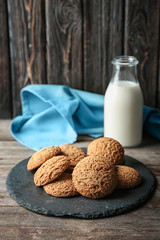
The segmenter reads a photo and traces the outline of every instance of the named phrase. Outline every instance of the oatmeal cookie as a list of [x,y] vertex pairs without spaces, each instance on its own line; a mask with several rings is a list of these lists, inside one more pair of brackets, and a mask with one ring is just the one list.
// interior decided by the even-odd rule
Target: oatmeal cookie
[[45,162],[49,159],[53,157],[54,156],[55,156],[61,152],[61,149],[57,146],[58,147],[54,146],[48,146],[50,147],[43,148],[40,150],[34,153],[31,158],[30,158],[28,162],[27,167],[28,170],[32,170],[37,168],[39,167]]
[[61,176],[52,182],[44,186],[43,187],[46,193],[56,197],[69,197],[74,196],[79,194],[75,188],[72,182],[72,177],[70,173],[63,173]]
[[108,158],[106,159],[111,159],[113,160],[115,164],[122,164],[124,160],[124,149],[121,144],[117,141],[111,138],[103,137],[96,139],[91,142],[88,146],[87,151],[87,155],[100,156]]
[[36,186],[42,186],[46,184],[51,182],[57,178],[67,169],[70,164],[70,161],[68,157],[64,156],[54,156],[41,165],[35,173],[34,176],[34,182]]
[[61,153],[70,158],[70,166],[74,167],[74,165],[75,167],[77,163],[86,156],[85,152],[80,148],[74,145],[70,144],[65,144],[67,145],[62,145],[58,146],[61,148]]
[[81,160],[75,167],[73,171],[72,176],[73,183],[78,192],[82,195],[86,197],[94,199],[101,198],[102,198],[113,192],[116,187],[117,183],[117,177],[116,173],[115,164],[111,161],[106,161],[106,157],[92,156],[88,156]]
[[141,183],[142,179],[139,173],[139,172],[134,169],[130,167],[126,166],[117,165],[116,167],[118,180],[117,187],[117,188],[121,189],[125,189],[132,188],[137,186]]

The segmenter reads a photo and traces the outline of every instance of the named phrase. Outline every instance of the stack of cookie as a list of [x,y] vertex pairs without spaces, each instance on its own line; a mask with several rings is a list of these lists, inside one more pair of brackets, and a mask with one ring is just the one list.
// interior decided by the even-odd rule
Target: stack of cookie
[[29,159],[27,167],[28,170],[36,170],[34,177],[34,182],[36,186],[42,186],[46,193],[58,197],[71,197],[80,194],[86,197],[94,199],[102,198],[113,192],[117,188],[125,189],[126,188],[132,188],[141,183],[141,176],[135,169],[122,165],[124,161],[124,150],[120,143],[115,140],[110,138],[103,137],[94,140],[88,145],[87,154],[81,149],[73,145],[68,144],[54,147],[54,146],[44,148],[33,154],[33,156]]

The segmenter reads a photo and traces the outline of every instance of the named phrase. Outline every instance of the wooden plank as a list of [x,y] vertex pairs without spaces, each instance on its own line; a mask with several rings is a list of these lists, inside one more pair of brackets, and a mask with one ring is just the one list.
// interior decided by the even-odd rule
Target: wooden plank
[[83,29],[84,35],[83,39],[84,53],[84,88],[85,90],[104,94],[106,88],[111,76],[111,62],[112,58],[123,53],[123,13],[124,1],[115,0],[109,1],[83,0],[83,6],[84,18]]
[[32,150],[26,147],[15,141],[0,141],[0,149],[1,153],[0,158],[0,163],[1,165],[5,165],[9,167],[12,167],[21,161],[31,156],[35,151]]
[[47,79],[48,83],[57,84],[62,84],[70,86],[74,88],[82,89],[82,17],[81,0],[67,0],[65,1],[61,0],[57,0],[53,1],[47,0],[46,3],[46,16],[47,38]]
[[93,220],[87,220],[67,218],[49,217],[44,216],[36,214],[19,207],[3,207],[3,205],[0,209],[0,214],[4,217],[1,220],[0,230],[0,234],[1,239],[8,239],[11,233],[12,235],[12,239],[30,239],[31,236],[35,238],[32,239],[42,239],[46,240],[59,239],[68,240],[73,239],[77,240],[90,239],[100,240],[110,239],[115,240],[113,239],[125,240],[129,239],[133,240],[137,239],[154,240],[159,238],[160,231],[160,227],[159,220],[160,222],[159,212],[155,209],[151,209],[141,208],[130,213],[110,218],[99,219]]
[[44,9],[44,1],[42,0],[38,1],[34,0],[28,1],[23,0],[19,0],[11,1],[13,0],[8,0],[9,31],[10,38],[11,60],[11,74],[12,80],[13,112],[13,116],[17,115],[20,110],[20,96],[19,96],[21,88],[27,85],[27,84],[44,83],[46,82],[45,77],[46,76],[45,69],[45,32]]
[[152,106],[156,106],[157,83],[158,79],[158,57],[159,35],[159,16],[160,2],[156,0],[140,0],[142,1],[134,0],[132,1],[126,0],[125,21],[125,32],[124,36],[125,40],[125,54],[129,55],[133,55],[138,58],[139,62],[139,80],[142,87],[143,92],[144,96],[145,104]]
[[[159,59],[158,72],[158,77],[157,92],[157,102],[156,106],[159,110],[160,108],[160,46],[159,48],[159,57],[158,61]],[[160,35],[159,37],[159,47],[160,45]],[[159,27],[160,29],[160,25],[159,23]],[[159,17],[160,19],[160,16]]]
[[9,141],[14,139],[13,138],[11,135],[10,130],[10,126],[11,120],[4,120],[0,119],[0,141],[5,141],[5,140]]
[[11,92],[10,75],[10,71],[9,54],[9,50],[8,33],[8,29],[7,10],[7,4],[5,0],[1,0],[3,1],[0,1],[0,118],[10,118],[12,113],[11,96]]

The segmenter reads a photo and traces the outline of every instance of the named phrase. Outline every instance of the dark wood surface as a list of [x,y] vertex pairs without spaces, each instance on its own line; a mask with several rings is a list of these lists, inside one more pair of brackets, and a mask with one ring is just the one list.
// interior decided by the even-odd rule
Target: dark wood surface
[[74,88],[82,89],[82,15],[81,0],[72,1],[74,0],[64,0],[60,1],[56,0],[54,1],[46,0],[46,22],[47,44],[47,77],[48,83],[52,84],[61,84],[73,87]]
[[160,1],[153,0],[147,1],[140,1],[136,0],[132,1],[127,0],[126,3],[125,26],[124,29],[124,53],[129,55],[131,54],[138,58],[139,62],[139,68],[138,66],[139,73],[139,77],[143,92],[145,103],[150,105],[155,106],[157,101],[157,97],[158,71],[155,69],[158,69],[158,62],[157,60],[159,56],[158,47],[160,43],[159,32],[160,27],[159,25]]
[[5,0],[1,0],[3,1],[0,1],[0,117],[5,118],[10,118],[12,115],[12,108],[11,101],[12,95],[11,91],[10,72],[9,52],[9,47],[8,30],[8,26],[7,9],[7,5]]
[[111,76],[111,61],[113,57],[123,54],[123,19],[124,1],[103,1],[89,0],[87,1],[83,0],[83,7],[84,19],[83,30],[84,62],[84,89],[87,91],[91,91],[97,93],[104,94],[109,81]]
[[[69,240],[73,239],[78,240],[89,240],[93,239],[98,240],[114,239],[125,240],[158,240],[160,235],[160,189],[159,185],[160,181],[160,142],[150,137],[144,137],[141,147],[136,148],[126,148],[124,153],[135,158],[145,164],[156,176],[158,183],[158,187],[153,197],[143,206],[129,213],[113,217],[93,220],[88,220],[71,218],[47,217],[30,211],[18,205],[9,195],[6,189],[5,184],[6,178],[10,170],[19,162],[33,154],[33,151],[15,141],[10,134],[9,130],[10,120],[0,120],[0,180],[1,184],[0,187],[0,240],[10,240],[14,239],[19,240],[33,239],[44,240],[53,240],[60,239]],[[87,147],[92,138],[86,137],[85,138],[81,136],[75,144],[80,147]]]
[[160,77],[159,70],[160,56],[159,52],[160,36],[160,0],[135,0],[131,1],[127,0],[103,0],[99,1],[95,0],[16,0],[1,0],[0,3],[0,106],[0,118],[6,118],[14,116],[20,113],[21,109],[20,104],[20,90],[28,84],[40,84],[44,83],[55,84],[64,84],[74,88],[81,89],[92,92],[104,94],[112,73],[111,60],[114,57],[123,54],[133,55],[137,57],[140,63],[138,69],[140,83],[144,94],[145,104],[151,106],[160,108]]
[[44,1],[41,0],[37,1],[23,1],[19,0],[11,1],[13,0],[8,0],[8,14],[9,26],[10,48],[10,53],[11,75],[12,92],[13,110],[13,116],[17,115],[20,110],[20,92],[21,88],[29,84],[46,83],[46,73],[45,66],[46,62],[45,58],[46,50],[45,32],[44,7]]

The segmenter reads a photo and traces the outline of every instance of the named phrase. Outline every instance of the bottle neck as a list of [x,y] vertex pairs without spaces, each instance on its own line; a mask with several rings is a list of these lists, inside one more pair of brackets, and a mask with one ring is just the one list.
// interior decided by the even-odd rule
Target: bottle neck
[[137,66],[138,62],[136,58],[132,56],[118,56],[112,60],[113,68],[113,72],[111,80],[112,82],[115,81],[129,81],[133,82],[138,83],[137,72]]
[[111,80],[112,82],[119,81],[131,81],[137,83],[138,83],[137,73],[137,69],[136,66],[120,66],[118,65],[113,67],[113,72]]

